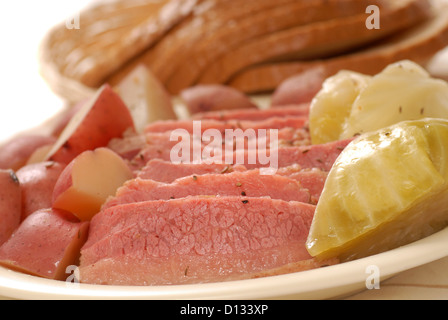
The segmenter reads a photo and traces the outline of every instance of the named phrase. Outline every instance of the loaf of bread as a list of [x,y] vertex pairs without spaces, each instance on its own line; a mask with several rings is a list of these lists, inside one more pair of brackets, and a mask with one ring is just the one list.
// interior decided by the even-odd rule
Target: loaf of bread
[[286,79],[298,74],[318,72],[321,78],[326,78],[335,74],[341,70],[347,69],[365,74],[373,75],[378,73],[386,66],[396,61],[408,59],[424,65],[432,58],[434,54],[446,47],[448,42],[448,10],[440,10],[430,19],[425,22],[373,45],[347,54],[326,59],[320,59],[309,61],[299,61],[276,63],[270,63],[249,68],[240,73],[231,80],[229,84],[234,87],[245,92],[256,92],[269,91],[276,87]]
[[[228,84],[247,93],[270,92],[288,77],[315,68],[322,69],[325,75],[331,75],[342,69],[350,69],[366,73],[376,73],[390,63],[400,59],[409,59],[422,63],[448,45],[448,7],[442,3],[447,0],[117,0],[102,2],[81,12],[81,24],[79,29],[67,29],[65,23],[52,28],[42,44],[41,65],[42,74],[56,93],[70,101],[82,99],[104,83],[117,84],[140,64],[148,67],[173,95],[189,87],[199,84]],[[367,8],[374,4],[379,10],[380,28],[368,28],[366,22],[370,15]]]

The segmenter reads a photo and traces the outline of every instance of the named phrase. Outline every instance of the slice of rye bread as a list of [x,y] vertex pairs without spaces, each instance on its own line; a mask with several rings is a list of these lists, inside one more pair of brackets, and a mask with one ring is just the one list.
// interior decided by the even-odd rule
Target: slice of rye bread
[[426,21],[376,44],[349,54],[322,60],[281,62],[263,64],[246,69],[231,79],[228,84],[246,93],[268,92],[273,90],[284,80],[296,75],[316,69],[325,78],[329,77],[344,69],[373,75],[381,71],[389,64],[405,59],[412,60],[423,65],[439,51],[448,45],[448,6],[442,6],[437,8],[432,18]]
[[[230,52],[249,41],[255,38],[291,28],[306,25],[315,22],[350,16],[365,11],[369,1],[361,0],[333,0],[329,1],[317,0],[315,1],[297,1],[283,5],[275,2],[276,6],[272,8],[266,8],[257,12],[236,16],[223,22],[221,28],[205,33],[201,39],[187,50],[183,50],[176,58],[177,62],[175,72],[165,73],[161,79],[169,87],[178,83],[178,88],[185,88],[200,76],[205,67],[224,54]],[[375,0],[372,4],[381,3],[381,0]],[[220,11],[219,16],[223,15]],[[325,10],[321,9],[325,6]]]
[[196,6],[206,0],[167,0],[153,1],[128,0],[124,1],[103,1],[93,6],[85,8],[78,16],[82,18],[78,29],[67,28],[66,23],[59,24],[49,31],[40,46],[40,72],[55,92],[70,100],[76,100],[90,95],[92,89],[101,85],[105,77],[113,72],[131,58],[152,45],[167,33],[170,29],[189,15]]
[[187,53],[193,50],[203,41],[220,30],[225,29],[229,22],[235,20],[240,20],[247,16],[257,15],[259,11],[268,10],[266,11],[275,10],[275,7],[287,5],[296,1],[292,0],[281,0],[277,1],[267,0],[237,0],[215,1],[202,10],[195,10],[194,14],[190,16],[172,30],[164,37],[151,49],[142,53],[141,55],[126,65],[124,70],[113,76],[109,81],[113,83],[122,78],[123,74],[131,70],[138,64],[143,63],[148,66],[155,75],[163,82],[179,68],[183,63],[187,63]]
[[[233,0],[225,1],[221,0],[219,5],[212,5],[203,10],[199,10],[193,15],[186,19],[167,34],[151,49],[143,52],[138,56],[130,61],[107,79],[108,83],[116,84],[140,63],[149,67],[156,76],[164,83],[180,69],[191,65],[190,71],[198,76],[197,68],[204,64],[202,61],[216,58],[212,52],[226,50],[252,37],[306,23],[352,14],[362,1],[366,7],[366,0],[333,0],[329,2],[325,0],[304,1],[284,0],[275,1],[269,0]],[[335,10],[321,10],[324,2],[329,4]],[[269,16],[269,23],[266,23],[266,16]],[[309,12],[305,16],[304,12]]]
[[[366,27],[366,17],[365,8],[356,15],[349,17],[311,24],[301,27],[293,28],[256,39],[230,52],[221,58],[216,60],[204,70],[199,83],[225,83],[235,74],[248,67],[266,62],[275,62],[297,60],[304,60],[324,58],[347,52],[384,38],[404,29],[408,28],[429,18],[431,14],[431,8],[429,0],[404,0],[389,2],[389,7],[381,8],[381,28],[371,30]],[[177,87],[170,84],[168,88],[173,91]],[[182,72],[177,77],[182,78]]]

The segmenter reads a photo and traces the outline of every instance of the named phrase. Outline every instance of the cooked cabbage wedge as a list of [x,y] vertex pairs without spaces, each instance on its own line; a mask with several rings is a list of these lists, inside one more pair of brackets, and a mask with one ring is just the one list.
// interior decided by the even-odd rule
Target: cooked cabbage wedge
[[341,71],[334,76],[327,79],[323,84],[322,90],[316,95],[311,104],[309,119],[310,123],[310,131],[313,144],[322,144],[328,142],[339,140],[345,124],[350,114],[351,107],[362,90],[367,87],[372,77],[349,71]]
[[349,138],[360,134],[377,130],[407,120],[416,120],[426,118],[441,118],[448,119],[448,83],[442,80],[431,78],[428,72],[414,62],[405,60],[390,65],[377,75],[370,77],[347,71],[341,72],[327,80],[322,89],[311,103],[310,116],[310,129],[312,142],[316,144]]
[[414,121],[407,121],[358,137],[342,152],[330,172],[319,202],[307,241],[307,249],[312,256],[324,259],[337,256],[342,262],[386,251],[422,238],[442,229],[448,224],[448,120],[438,119],[422,119]]

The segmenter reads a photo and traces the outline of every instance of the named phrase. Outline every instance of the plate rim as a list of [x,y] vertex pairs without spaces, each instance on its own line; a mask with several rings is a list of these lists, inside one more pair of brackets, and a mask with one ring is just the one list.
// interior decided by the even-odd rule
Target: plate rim
[[84,299],[98,299],[102,300],[117,299],[123,300],[130,299],[161,300],[211,300],[230,299],[234,300],[255,299],[274,299],[291,296],[295,299],[328,299],[366,290],[366,280],[369,275],[366,271],[367,266],[377,266],[380,271],[381,281],[408,270],[443,258],[448,256],[448,247],[446,243],[448,239],[448,227],[439,232],[404,246],[375,255],[323,268],[255,279],[200,284],[157,286],[112,286],[71,283],[46,279],[28,275],[0,267],[0,296],[13,299],[71,300]]

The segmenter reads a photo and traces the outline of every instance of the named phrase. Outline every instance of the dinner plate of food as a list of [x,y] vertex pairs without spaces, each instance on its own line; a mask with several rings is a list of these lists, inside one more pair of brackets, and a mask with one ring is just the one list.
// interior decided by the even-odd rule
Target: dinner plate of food
[[[0,154],[1,213],[0,238],[0,296],[24,299],[329,299],[379,287],[382,281],[404,271],[447,257],[448,194],[448,85],[433,59],[448,45],[448,8],[445,1],[413,0],[379,1],[246,1],[237,6],[231,1],[165,1],[99,2],[81,12],[82,26],[77,18],[54,27],[43,40],[40,59],[42,74],[52,89],[66,101],[68,107],[41,125],[3,141]],[[311,15],[291,17],[291,13],[307,11]],[[324,4],[332,10],[319,10]]]

